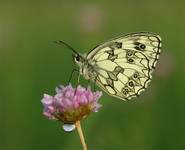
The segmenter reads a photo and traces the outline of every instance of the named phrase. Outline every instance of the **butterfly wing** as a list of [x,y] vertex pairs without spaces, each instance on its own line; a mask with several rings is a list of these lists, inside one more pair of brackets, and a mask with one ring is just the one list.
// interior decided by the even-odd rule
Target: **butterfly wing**
[[119,98],[125,100],[129,99],[138,95],[147,88],[148,84],[151,80],[152,77],[151,74],[155,67],[157,60],[158,62],[159,55],[161,51],[161,40],[160,36],[153,33],[143,32],[141,33],[134,33],[126,35],[102,44],[98,46],[91,51],[87,55],[87,59],[89,63],[94,67],[91,70],[93,79],[97,84],[101,88],[106,92],[111,95]]

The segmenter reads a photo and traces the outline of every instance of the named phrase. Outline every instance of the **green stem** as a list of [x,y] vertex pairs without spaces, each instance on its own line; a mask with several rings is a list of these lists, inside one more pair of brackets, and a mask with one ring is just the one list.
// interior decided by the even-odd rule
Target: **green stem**
[[87,146],[85,142],[85,138],[84,138],[81,126],[79,119],[78,121],[76,121],[75,125],[77,129],[77,131],[79,135],[81,143],[83,147],[83,150],[87,150]]

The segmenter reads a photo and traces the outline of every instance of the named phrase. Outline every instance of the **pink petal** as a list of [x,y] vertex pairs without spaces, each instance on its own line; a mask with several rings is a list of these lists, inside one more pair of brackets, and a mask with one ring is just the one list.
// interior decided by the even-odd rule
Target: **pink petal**
[[64,104],[64,108],[67,109],[73,108],[73,104],[71,100],[67,98],[63,99],[62,103]]
[[43,104],[48,105],[52,104],[53,100],[53,97],[47,94],[44,94],[44,96],[42,100],[41,101]]
[[77,100],[78,99],[73,99],[73,106],[76,110],[80,105]]
[[81,94],[79,101],[80,99],[80,104],[86,105],[87,103],[88,105],[88,100],[86,96],[83,94],[82,96]]
[[66,90],[65,96],[68,97],[73,97],[74,95],[74,91],[72,90],[68,90],[67,92]]
[[94,92],[94,99],[98,100],[102,95],[102,92],[96,91],[98,92]]

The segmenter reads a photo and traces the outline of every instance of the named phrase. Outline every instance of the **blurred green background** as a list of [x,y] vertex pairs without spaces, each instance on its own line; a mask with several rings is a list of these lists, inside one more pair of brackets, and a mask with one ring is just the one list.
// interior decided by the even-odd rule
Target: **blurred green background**
[[58,40],[64,40],[82,53],[87,52],[100,43],[125,33],[144,31],[156,32],[163,38],[163,50],[157,67],[153,75],[153,79],[148,89],[138,98],[136,98],[129,102],[122,101],[104,94],[100,102],[103,106],[98,113],[94,113],[86,119],[82,121],[82,125],[88,146],[90,150],[155,150],[180,150],[185,149],[185,116],[184,79],[185,48],[184,44],[185,34],[185,1],[181,0],[172,1],[164,0],[140,0],[138,1],[122,0],[105,1],[107,0],[79,1],[50,0],[30,1],[17,0],[13,1],[0,1],[0,150],[82,150],[77,132],[67,133],[63,132],[60,122],[50,121],[42,116],[42,106],[40,101],[44,93],[54,94],[54,88],[59,84],[67,84],[71,71],[75,66],[72,61],[71,52],[54,44],[53,41]]

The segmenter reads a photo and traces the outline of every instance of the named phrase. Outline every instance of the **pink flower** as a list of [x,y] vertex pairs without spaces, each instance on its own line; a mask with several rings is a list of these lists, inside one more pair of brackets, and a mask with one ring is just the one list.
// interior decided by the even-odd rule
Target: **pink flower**
[[80,86],[80,84],[77,88],[73,88],[71,85],[65,86],[67,87],[60,85],[62,86],[57,87],[56,90],[56,96],[52,96],[45,94],[42,100],[43,107],[44,105],[43,115],[50,119],[56,119],[61,121],[65,123],[75,123],[75,122],[84,118],[92,112],[96,112],[101,106],[98,102],[99,98],[101,97],[102,93],[98,91],[94,92],[93,92],[89,89]]

